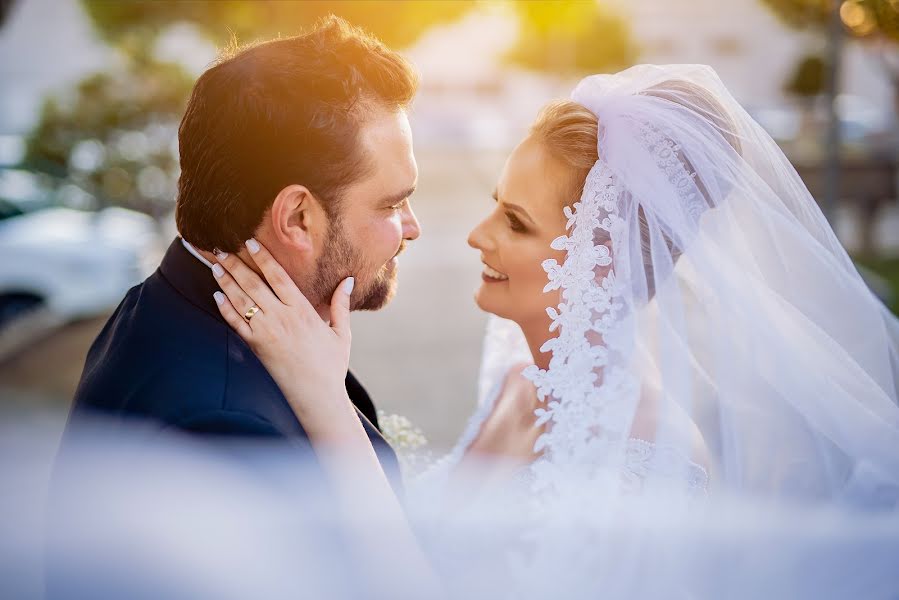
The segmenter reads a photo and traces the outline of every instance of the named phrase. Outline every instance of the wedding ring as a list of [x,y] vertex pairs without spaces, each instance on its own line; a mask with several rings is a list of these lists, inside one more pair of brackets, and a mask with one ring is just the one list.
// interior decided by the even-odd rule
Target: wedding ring
[[248,309],[244,315],[244,318],[248,323],[252,317],[257,313],[260,311],[259,307],[255,305],[253,305]]

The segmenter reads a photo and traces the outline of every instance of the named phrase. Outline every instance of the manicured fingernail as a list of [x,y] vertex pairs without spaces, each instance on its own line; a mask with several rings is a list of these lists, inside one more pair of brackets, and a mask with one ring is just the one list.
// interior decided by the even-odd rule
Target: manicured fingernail
[[218,278],[222,277],[224,275],[224,271],[223,267],[219,264],[214,264],[212,268],[212,271],[215,277]]
[[220,251],[216,249],[214,252],[214,254],[218,259],[223,260],[228,257],[228,253]]
[[225,297],[223,293],[218,291],[213,294],[213,295],[216,302],[219,306],[223,305],[225,300]]
[[250,253],[253,254],[257,253],[261,248],[256,240],[252,238],[246,241],[246,246]]
[[354,286],[354,277],[349,277],[342,283],[343,290],[348,296],[352,293]]

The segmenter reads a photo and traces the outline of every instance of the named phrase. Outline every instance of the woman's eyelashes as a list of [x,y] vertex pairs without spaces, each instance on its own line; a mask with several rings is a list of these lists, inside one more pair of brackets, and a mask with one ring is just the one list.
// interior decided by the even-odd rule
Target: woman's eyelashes
[[[503,211],[509,225],[510,229],[516,232],[523,233],[527,231],[527,229],[519,218],[511,211]],[[501,210],[503,206],[500,206],[497,191],[492,194],[493,201],[499,205],[497,208]]]
[[506,216],[509,223],[510,228],[514,231],[519,232],[525,232],[526,228],[518,217],[514,214],[510,212],[505,212]]

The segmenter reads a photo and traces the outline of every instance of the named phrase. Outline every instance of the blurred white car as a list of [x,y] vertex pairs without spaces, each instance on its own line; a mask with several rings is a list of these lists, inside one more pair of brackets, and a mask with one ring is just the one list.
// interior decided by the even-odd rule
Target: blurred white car
[[22,208],[9,202],[0,201],[0,297],[0,329],[30,309],[44,308],[61,321],[100,314],[117,305],[128,289],[142,280],[158,265],[161,249],[156,222],[149,216],[122,208],[107,208],[96,213],[65,208],[44,208],[23,212]]

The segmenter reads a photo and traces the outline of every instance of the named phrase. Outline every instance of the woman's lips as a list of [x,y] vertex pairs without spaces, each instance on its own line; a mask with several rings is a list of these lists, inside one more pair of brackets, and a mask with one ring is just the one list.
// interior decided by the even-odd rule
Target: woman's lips
[[485,263],[484,264],[484,268],[482,274],[482,278],[485,282],[492,283],[497,283],[506,281],[509,279],[508,276],[494,269]]

